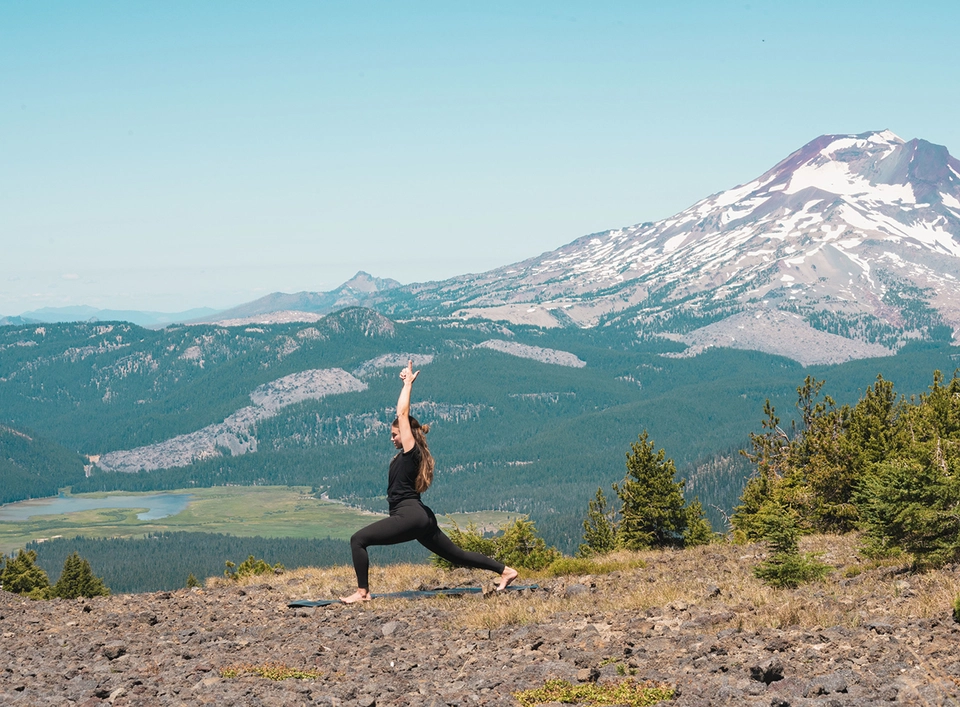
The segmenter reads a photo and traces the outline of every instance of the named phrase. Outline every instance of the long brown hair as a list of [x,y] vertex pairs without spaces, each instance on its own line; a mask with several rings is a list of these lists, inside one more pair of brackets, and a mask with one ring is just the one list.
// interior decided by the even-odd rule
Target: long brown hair
[[[430,428],[429,424],[422,424],[412,416],[408,416],[410,426],[416,445],[420,448],[421,454],[420,466],[415,483],[417,493],[423,493],[429,488],[432,482],[435,463],[432,455],[429,450],[426,438]],[[393,420],[392,427],[399,427],[399,417]]]

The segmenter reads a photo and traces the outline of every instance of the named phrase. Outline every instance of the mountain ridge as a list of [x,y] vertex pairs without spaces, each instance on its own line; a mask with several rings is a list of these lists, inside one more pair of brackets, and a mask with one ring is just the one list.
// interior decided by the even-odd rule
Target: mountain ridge
[[[804,363],[826,363],[891,354],[913,340],[951,341],[960,327],[960,162],[944,147],[921,139],[904,140],[888,130],[854,134],[822,135],[802,146],[752,181],[708,196],[670,218],[585,235],[552,251],[482,273],[405,286],[362,273],[330,293],[274,294],[220,315],[266,316],[268,311],[293,310],[323,314],[348,305],[372,306],[392,318],[481,319],[539,326],[613,326],[635,331],[637,336],[667,336],[700,351],[709,346],[735,346],[784,355]],[[787,342],[770,338],[786,312],[798,315]]]

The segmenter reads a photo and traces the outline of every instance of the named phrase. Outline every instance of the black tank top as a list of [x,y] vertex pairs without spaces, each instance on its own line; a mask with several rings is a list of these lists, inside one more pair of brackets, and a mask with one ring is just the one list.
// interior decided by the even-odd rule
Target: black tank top
[[391,506],[408,499],[420,500],[421,497],[415,486],[416,479],[418,475],[421,461],[421,450],[415,445],[409,452],[400,452],[392,460],[389,467],[387,500]]

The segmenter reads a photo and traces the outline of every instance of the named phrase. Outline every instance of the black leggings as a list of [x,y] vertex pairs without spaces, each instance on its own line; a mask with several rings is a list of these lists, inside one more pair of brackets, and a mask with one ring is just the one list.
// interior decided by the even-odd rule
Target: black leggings
[[432,552],[456,565],[486,569],[501,574],[505,567],[503,563],[476,552],[465,551],[458,547],[439,529],[434,513],[416,499],[407,499],[391,507],[389,517],[362,528],[350,538],[351,550],[359,588],[368,590],[368,575],[369,561],[366,547],[373,545],[391,545],[415,540]]

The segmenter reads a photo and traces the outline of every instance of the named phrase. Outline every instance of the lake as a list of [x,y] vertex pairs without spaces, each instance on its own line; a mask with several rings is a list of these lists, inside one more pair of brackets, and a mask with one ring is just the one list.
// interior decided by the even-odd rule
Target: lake
[[146,512],[137,514],[138,520],[154,520],[178,514],[184,510],[193,498],[193,494],[154,494],[150,495],[130,496],[119,495],[96,498],[80,496],[62,496],[28,500],[0,506],[0,522],[13,522],[24,521],[32,517],[50,515],[55,515],[99,509],[148,508]]

